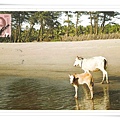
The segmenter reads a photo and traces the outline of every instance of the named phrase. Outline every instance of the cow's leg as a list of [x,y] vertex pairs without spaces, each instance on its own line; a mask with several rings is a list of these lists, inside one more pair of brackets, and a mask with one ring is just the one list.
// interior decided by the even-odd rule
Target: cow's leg
[[108,79],[108,74],[106,70],[105,70],[106,82],[109,84],[110,83]]
[[90,91],[91,97],[92,100],[93,98],[93,86],[91,84],[87,84]]
[[100,69],[103,73],[103,79],[101,83],[103,84],[105,79],[106,76],[106,82],[109,83],[108,79],[108,75],[106,70],[102,69]]
[[101,84],[103,84],[105,79],[105,75],[103,71],[102,70],[103,74],[103,78]]
[[74,85],[75,89],[75,96],[73,97],[78,98],[77,92],[78,90],[78,86],[76,85]]

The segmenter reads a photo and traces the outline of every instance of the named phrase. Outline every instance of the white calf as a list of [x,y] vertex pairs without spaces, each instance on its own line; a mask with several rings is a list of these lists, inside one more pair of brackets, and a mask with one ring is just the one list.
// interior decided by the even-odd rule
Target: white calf
[[86,59],[86,58],[79,57],[77,56],[74,63],[74,66],[78,66],[78,64],[81,68],[82,69],[86,72],[93,71],[97,71],[101,70],[103,74],[103,79],[101,83],[103,83],[106,76],[106,82],[109,83],[108,79],[108,75],[106,70],[107,66],[107,61],[105,57],[99,56]]
[[78,86],[81,84],[87,84],[87,85],[90,90],[91,95],[91,99],[93,99],[93,87],[94,83],[93,82],[93,78],[91,74],[89,73],[81,73],[83,74],[79,74],[69,75],[70,80],[70,84],[72,84],[75,88],[75,98],[78,98],[77,92],[78,90]]

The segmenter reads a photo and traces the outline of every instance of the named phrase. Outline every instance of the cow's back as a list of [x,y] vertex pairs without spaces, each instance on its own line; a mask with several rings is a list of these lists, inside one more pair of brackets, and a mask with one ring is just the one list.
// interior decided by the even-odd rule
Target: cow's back
[[92,75],[89,73],[82,73],[80,74],[76,74],[75,77],[78,78],[79,78],[78,81],[79,84],[83,84],[87,82],[90,82],[92,79]]
[[101,67],[104,67],[104,60],[105,60],[107,59],[101,56],[96,56],[98,57],[87,58],[89,59],[84,59],[83,63],[82,68],[84,71],[99,71],[100,66]]

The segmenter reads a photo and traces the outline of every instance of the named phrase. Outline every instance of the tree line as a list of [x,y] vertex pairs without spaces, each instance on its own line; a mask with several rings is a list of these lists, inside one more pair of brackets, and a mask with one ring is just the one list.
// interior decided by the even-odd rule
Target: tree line
[[[11,14],[12,18],[12,34],[10,39],[5,38],[1,38],[0,37],[1,41],[8,40],[8,42],[29,42],[38,41],[36,42],[45,41],[57,41],[76,40],[81,40],[100,39],[109,39],[120,38],[120,25],[114,22],[112,22],[112,18],[120,19],[118,17],[120,14],[119,12],[113,11],[5,11],[7,12],[0,11],[0,14]],[[87,15],[90,22],[90,24],[86,26],[85,27],[80,24],[81,23],[80,19],[83,15]],[[67,24],[65,25],[61,24],[58,19],[64,14],[65,14],[66,18],[63,22]],[[23,29],[22,27],[23,23],[29,23],[29,26],[27,26]],[[75,15],[76,21],[74,24],[72,21],[73,15]],[[35,29],[35,27],[34,27],[36,24],[39,25],[39,29]]]

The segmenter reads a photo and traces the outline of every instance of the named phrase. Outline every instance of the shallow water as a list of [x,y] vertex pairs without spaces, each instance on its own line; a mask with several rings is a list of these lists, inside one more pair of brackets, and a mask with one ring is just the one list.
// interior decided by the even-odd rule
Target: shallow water
[[54,110],[119,110],[120,108],[120,91],[119,82],[118,78],[114,80],[110,80],[113,81],[108,85],[109,84],[104,84],[102,85],[98,83],[95,83],[94,90],[94,99],[90,101],[90,95],[88,89],[84,86],[80,86],[78,92],[78,99],[74,99],[74,87],[69,84],[69,81],[67,77],[63,79],[56,79],[58,80],[51,78],[32,78],[13,76],[1,76],[0,81],[0,109],[3,110]]

